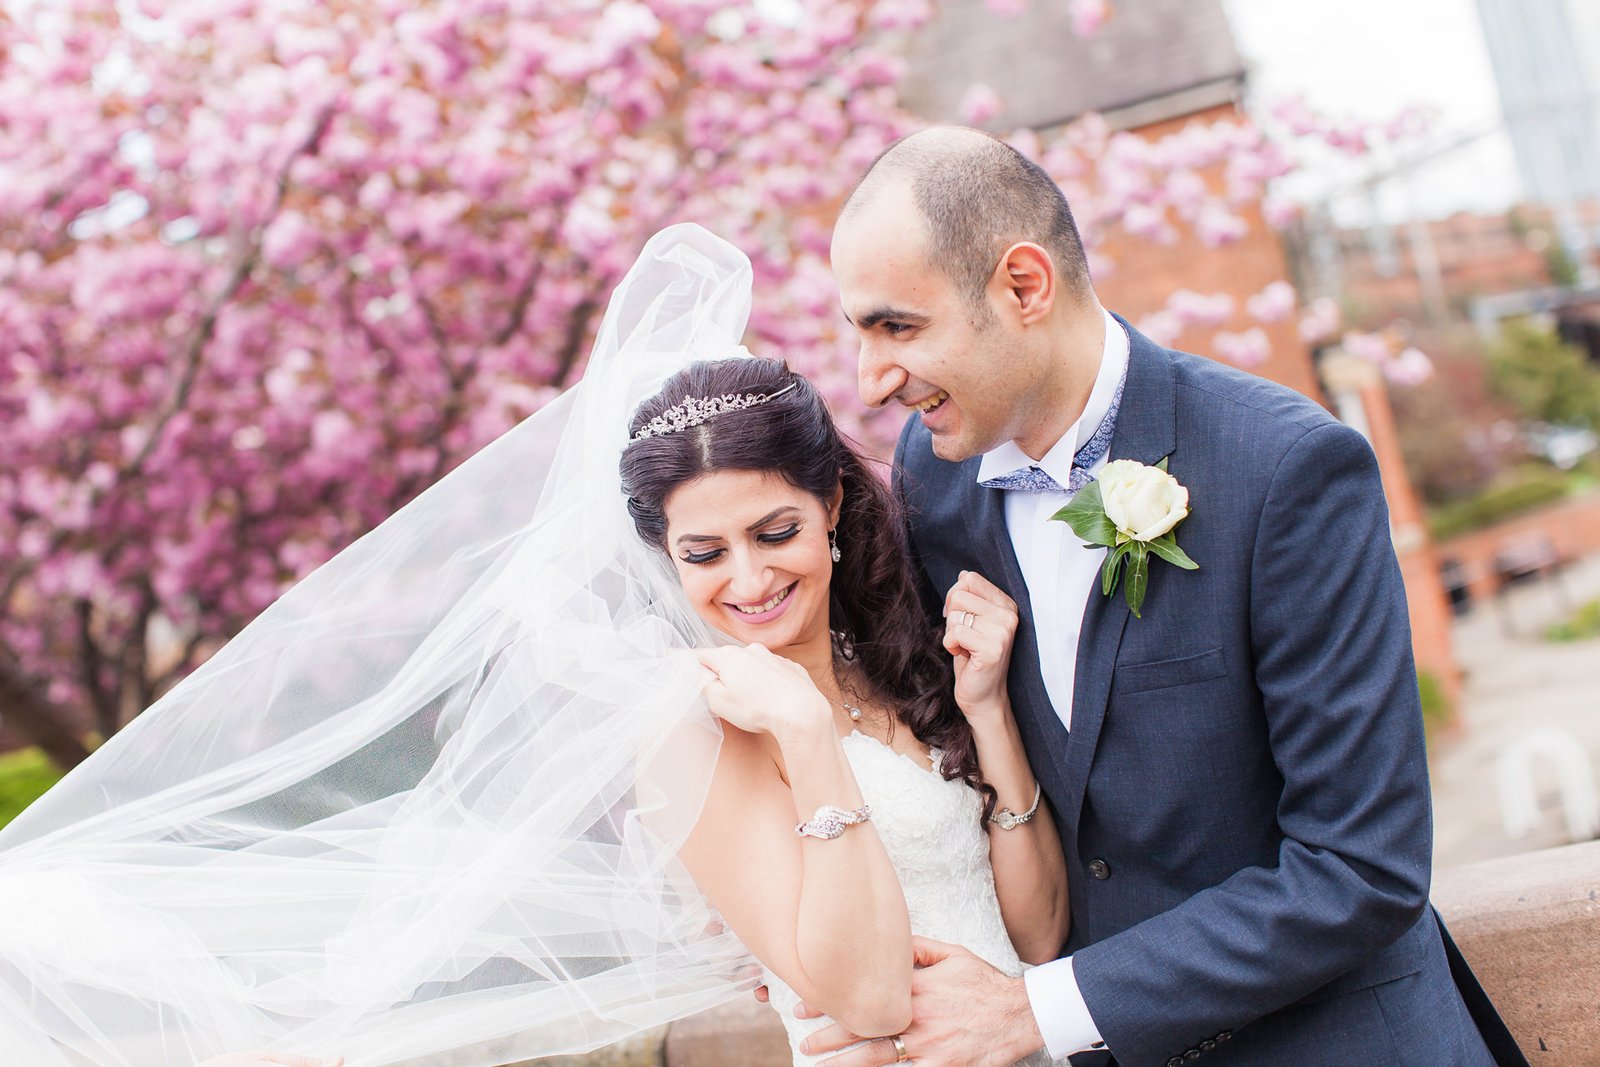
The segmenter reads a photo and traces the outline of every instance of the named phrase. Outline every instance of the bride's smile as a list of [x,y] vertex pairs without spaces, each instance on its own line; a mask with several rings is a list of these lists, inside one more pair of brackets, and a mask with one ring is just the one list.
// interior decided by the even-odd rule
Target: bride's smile
[[832,573],[828,532],[836,520],[821,500],[768,471],[722,470],[705,474],[679,487],[664,500],[668,544],[684,589],[697,613],[711,626],[737,640],[758,643],[774,651],[795,650],[828,642],[828,596]]

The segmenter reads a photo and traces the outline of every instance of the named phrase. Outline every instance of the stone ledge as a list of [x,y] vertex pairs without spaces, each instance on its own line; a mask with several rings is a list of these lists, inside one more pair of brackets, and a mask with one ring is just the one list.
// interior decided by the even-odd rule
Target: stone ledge
[[1599,841],[1507,857],[1446,870],[1437,876],[1433,899],[1461,950],[1532,1064],[1593,1065],[1600,1042],[1600,845]]
[[[1554,1067],[1591,1067],[1600,1044],[1600,845],[1600,841],[1524,854],[1445,870],[1436,876],[1433,898],[1456,941],[1532,1064]],[[714,1010],[684,1019],[624,1050],[618,1046],[586,1056],[537,1061],[539,1067],[791,1067],[783,1024],[769,1008],[746,996]]]

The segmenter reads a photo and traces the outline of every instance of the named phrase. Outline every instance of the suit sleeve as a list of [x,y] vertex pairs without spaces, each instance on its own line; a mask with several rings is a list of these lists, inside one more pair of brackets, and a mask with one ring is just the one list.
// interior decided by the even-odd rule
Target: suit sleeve
[[1249,592],[1252,654],[1273,758],[1284,780],[1276,817],[1283,836],[1275,868],[1247,867],[1170,910],[1075,953],[1075,973],[1083,996],[1110,1049],[1126,1064],[1164,1063],[1191,1047],[1291,1004],[1365,961],[1415,925],[1427,903],[1431,858],[1431,815],[1419,700],[1404,590],[1389,533],[1387,509],[1375,459],[1364,438],[1346,426],[1329,423],[1308,431],[1285,452],[1268,484],[1253,547]]

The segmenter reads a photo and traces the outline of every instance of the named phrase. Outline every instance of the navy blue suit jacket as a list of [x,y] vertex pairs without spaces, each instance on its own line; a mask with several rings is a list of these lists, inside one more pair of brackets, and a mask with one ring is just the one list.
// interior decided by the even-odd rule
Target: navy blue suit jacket
[[1130,328],[1130,365],[1109,458],[1170,463],[1170,473],[1190,490],[1191,515],[1177,528],[1178,541],[1200,569],[1186,572],[1152,557],[1142,618],[1132,618],[1121,593],[1092,592],[1085,606],[1069,735],[1043,689],[1039,661],[1074,650],[1039,647],[1030,619],[1030,598],[1006,531],[1001,492],[976,485],[977,459],[948,464],[932,455],[929,433],[913,415],[896,450],[895,476],[931,605],[965,568],[984,574],[1019,603],[1021,620],[1010,671],[1010,693],[1032,765],[1054,810],[1069,868],[1074,975],[1109,1048],[1123,1067],[1204,1061],[1218,1064],[1455,1067],[1493,1063],[1456,990],[1430,906],[1431,816],[1423,733],[1406,604],[1376,462],[1366,440],[1299,393],[1209,360],[1161,348]]

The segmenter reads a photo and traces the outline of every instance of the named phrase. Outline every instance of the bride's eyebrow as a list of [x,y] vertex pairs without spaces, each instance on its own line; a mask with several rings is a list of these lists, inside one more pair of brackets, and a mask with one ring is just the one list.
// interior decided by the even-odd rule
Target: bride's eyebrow
[[[754,531],[762,527],[788,512],[799,512],[799,508],[792,505],[788,505],[776,509],[746,527],[746,531]],[[676,538],[676,544],[700,543],[721,540],[721,536],[705,534],[686,534]]]

